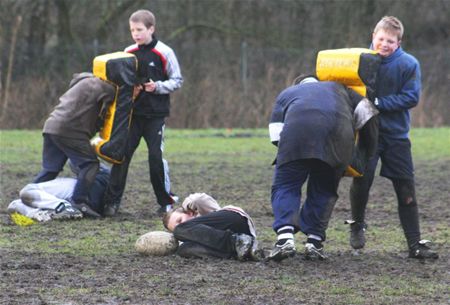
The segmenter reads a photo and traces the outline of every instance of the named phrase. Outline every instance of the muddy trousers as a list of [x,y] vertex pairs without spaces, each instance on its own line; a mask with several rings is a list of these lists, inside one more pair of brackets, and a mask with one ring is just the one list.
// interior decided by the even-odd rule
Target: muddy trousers
[[177,251],[180,256],[187,257],[204,257],[209,256],[221,258],[231,258],[236,254],[232,235],[236,233],[251,235],[248,225],[247,218],[236,212],[225,210],[219,210],[190,220],[180,224],[176,227],[173,233],[176,239],[183,242]]
[[[293,226],[295,232],[300,231],[307,235],[312,234],[320,236],[323,241],[326,239],[326,230],[335,204],[338,198],[337,190],[341,176],[341,172],[333,168],[323,161],[316,159],[303,159],[290,162],[276,167],[274,175],[271,195],[272,207],[275,219],[272,227],[276,231],[280,228],[287,225]],[[306,199],[301,207],[302,186],[307,181],[307,190]]]
[[130,128],[128,142],[128,148],[123,163],[112,166],[110,183],[105,194],[104,200],[105,204],[119,206],[125,189],[127,176],[130,163],[133,155],[140,143],[142,136],[147,144],[148,152],[148,160],[150,171],[150,179],[158,204],[162,206],[174,203],[170,193],[170,187],[168,173],[168,167],[162,158],[164,133],[164,118],[149,118],[138,116],[133,116]]
[[[399,218],[407,241],[408,247],[415,245],[421,238],[420,233],[419,217],[418,206],[416,201],[414,180],[410,179],[391,179],[397,197]],[[365,212],[369,196],[369,191],[375,176],[366,174],[364,177],[358,178],[354,178],[350,190],[350,196],[352,215],[353,220],[357,222],[364,223],[365,219]]]
[[97,156],[88,139],[84,140],[68,138],[44,133],[43,156],[42,167],[41,171],[34,180],[33,183],[40,183],[55,179],[62,170],[68,158],[77,170],[77,182],[75,186],[71,200],[76,203],[89,203],[89,192],[99,168],[99,163]]

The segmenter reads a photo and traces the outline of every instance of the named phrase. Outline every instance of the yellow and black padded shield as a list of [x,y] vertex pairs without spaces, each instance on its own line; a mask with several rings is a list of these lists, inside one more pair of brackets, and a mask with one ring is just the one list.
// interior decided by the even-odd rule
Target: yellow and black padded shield
[[319,80],[324,81],[335,81],[343,84],[351,88],[357,92],[373,101],[375,97],[376,82],[378,70],[382,58],[373,50],[362,48],[344,48],[340,49],[324,50],[319,52],[317,56],[316,69],[316,74]]
[[93,63],[93,74],[103,80],[113,84],[116,88],[116,93],[114,101],[108,107],[101,127],[99,132],[99,136],[92,141],[93,145],[98,156],[107,161],[112,163],[119,164],[123,161],[127,145],[129,128],[131,120],[133,97],[133,87],[136,82],[137,61],[136,57],[132,54],[124,52],[116,52],[95,57]]
[[[376,98],[376,83],[379,66],[381,62],[381,57],[373,50],[362,48],[344,48],[340,49],[324,50],[319,52],[317,56],[316,69],[316,74],[319,80],[324,81],[335,81],[347,86],[372,101]],[[358,132],[355,137],[354,151],[351,164],[347,168],[344,175],[352,177],[362,177],[364,168],[361,161],[363,157],[360,152],[359,147],[360,146]]]
[[359,148],[360,143],[359,140],[359,132],[357,131],[355,135],[355,141],[353,153],[352,158],[350,165],[348,165],[345,171],[344,176],[351,177],[361,177],[363,176],[364,166],[361,162],[362,158]]

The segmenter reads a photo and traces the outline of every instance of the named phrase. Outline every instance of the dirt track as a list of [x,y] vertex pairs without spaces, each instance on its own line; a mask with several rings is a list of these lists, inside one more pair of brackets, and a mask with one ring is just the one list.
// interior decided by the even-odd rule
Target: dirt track
[[[166,257],[143,257],[134,253],[130,239],[130,251],[118,254],[100,253],[91,256],[33,251],[15,246],[19,228],[11,223],[3,208],[0,217],[2,230],[10,242],[0,247],[0,304],[232,304],[449,304],[450,269],[448,235],[440,238],[436,246],[442,257],[434,262],[422,262],[405,258],[407,254],[403,236],[391,247],[381,246],[384,228],[398,228],[399,224],[394,193],[389,181],[376,177],[368,213],[369,225],[367,250],[360,256],[353,256],[347,244],[342,245],[338,234],[346,234],[347,228],[341,223],[350,215],[347,202],[348,178],[341,183],[340,196],[329,227],[334,230],[326,245],[331,258],[325,262],[304,261],[301,254],[280,263],[250,262],[240,263],[233,260],[187,260],[174,255]],[[274,236],[267,233],[272,221],[268,199],[272,168],[251,167],[244,169],[230,163],[207,165],[198,169],[199,174],[192,177],[189,164],[172,164],[172,175],[179,194],[202,190],[215,196],[222,205],[234,203],[243,207],[253,216],[258,228],[263,228],[266,233],[261,236],[260,244],[265,249],[271,248]],[[449,203],[449,179],[450,165],[446,162],[435,162],[430,164],[416,163],[417,191],[424,237],[434,239],[442,228],[447,229],[450,218]],[[92,237],[102,239],[95,233],[99,227],[120,226],[131,219],[137,222],[155,218],[156,206],[150,191],[142,192],[147,186],[147,169],[137,164],[129,179],[124,205],[116,218],[104,220],[85,220],[78,222],[82,225],[74,238]],[[59,237],[59,231],[64,229],[64,223],[56,223],[32,228],[37,242]],[[27,178],[24,172],[10,173],[3,171],[12,177],[2,186],[7,199],[13,199],[18,183],[24,183]],[[297,236],[297,247],[301,249],[302,236]]]

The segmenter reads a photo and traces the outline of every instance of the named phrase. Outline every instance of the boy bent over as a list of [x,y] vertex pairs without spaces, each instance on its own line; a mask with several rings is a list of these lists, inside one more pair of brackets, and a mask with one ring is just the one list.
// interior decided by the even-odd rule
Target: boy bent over
[[72,162],[73,166],[79,169],[77,180],[70,202],[86,216],[95,217],[101,216],[89,206],[89,192],[99,168],[99,162],[96,154],[90,143],[90,139],[97,133],[97,120],[102,108],[113,101],[115,96],[115,87],[111,84],[96,77],[90,73],[75,74],[70,84],[70,89],[60,97],[59,102],[46,121],[43,130],[43,154],[42,169],[32,183],[39,183],[55,179],[63,168],[68,158]]

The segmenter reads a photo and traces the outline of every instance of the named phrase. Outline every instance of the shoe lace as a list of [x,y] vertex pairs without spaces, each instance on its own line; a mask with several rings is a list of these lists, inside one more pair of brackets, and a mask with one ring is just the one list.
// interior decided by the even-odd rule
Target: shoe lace
[[321,247],[320,249],[316,248],[317,247],[313,244],[311,243],[307,243],[306,242],[305,247],[308,251],[312,251],[316,252],[321,250]]
[[287,247],[294,247],[294,240],[292,239],[287,239],[284,241],[277,241],[276,246],[277,247],[283,249]]

